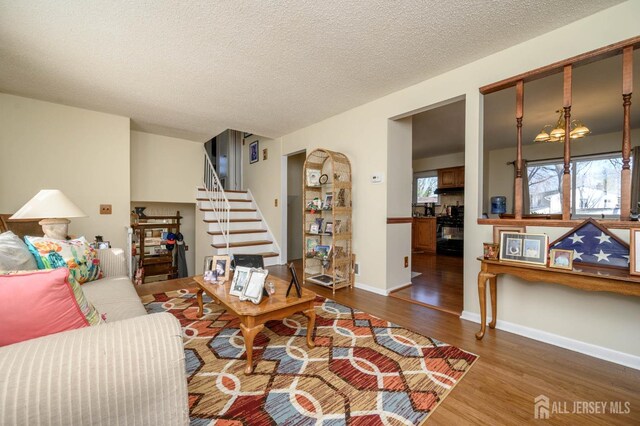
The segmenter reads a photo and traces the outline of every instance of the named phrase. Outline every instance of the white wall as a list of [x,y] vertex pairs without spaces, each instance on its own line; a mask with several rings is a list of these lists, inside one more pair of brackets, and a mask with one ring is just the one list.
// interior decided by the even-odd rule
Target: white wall
[[[353,174],[353,200],[354,252],[358,255],[361,271],[358,281],[380,291],[388,289],[387,267],[379,261],[389,252],[409,252],[411,238],[389,238],[393,225],[386,225],[387,210],[379,208],[394,191],[402,190],[406,183],[405,170],[389,170],[385,184],[375,185],[369,183],[369,175],[388,169],[388,118],[404,116],[427,106],[460,96],[466,96],[465,139],[465,219],[464,310],[473,313],[478,313],[477,276],[480,263],[475,259],[482,254],[482,241],[491,241],[492,227],[477,224],[483,205],[482,97],[477,89],[481,86],[637,35],[637,18],[640,14],[640,2],[626,2],[561,28],[477,61],[309,126],[282,137],[282,153],[295,152],[306,148],[308,153],[317,146],[345,153],[351,159]],[[629,336],[638,336],[637,325],[640,313],[640,300],[603,293],[588,293],[559,286],[527,284],[512,278],[500,278],[499,309],[503,320],[562,336],[578,339],[591,344],[640,356],[640,340]],[[272,183],[265,182],[263,186],[273,192],[280,187],[280,179]],[[553,237],[566,230],[555,228],[541,228]],[[254,174],[251,181],[258,182],[261,177]],[[269,181],[273,176],[263,175]]]
[[180,203],[195,203],[196,187],[202,184],[203,170],[203,147],[204,143],[135,131],[131,131],[131,200]]
[[194,274],[202,274],[204,270],[204,257],[214,255],[212,245],[212,240],[211,236],[207,234],[208,230],[208,224],[204,222],[204,213],[198,209],[195,209],[195,248],[194,252],[195,262],[195,267]]
[[418,159],[412,160],[413,172],[415,173],[434,170],[451,167],[464,166],[465,162],[464,151],[462,152]]
[[[130,215],[129,163],[130,127],[129,118],[4,94],[0,94],[0,150],[2,157],[2,166],[0,170],[0,213],[14,213],[41,189],[60,189],[90,217],[72,219],[69,232],[73,235],[84,235],[90,241],[96,235],[101,235],[116,247],[126,247],[127,237],[125,227],[129,225]],[[99,204],[112,204],[112,215],[99,215]]]
[[[411,116],[400,120],[389,120],[388,125],[387,165],[385,176],[385,181],[388,176],[397,176],[395,188],[387,193],[387,217],[402,217],[406,218],[412,216],[412,198],[413,176],[411,169],[406,165],[411,163],[412,141],[413,128]],[[386,258],[386,273],[385,292],[411,283],[411,250],[406,248],[405,241],[411,241],[411,223],[391,224],[385,227],[387,233]],[[405,268],[404,261],[405,256],[409,259],[409,265]],[[403,246],[404,250],[393,250],[399,246]],[[361,263],[361,258],[357,263]]]
[[[271,139],[253,135],[246,139],[242,148],[243,184],[243,189],[250,189],[267,223],[280,247],[283,245],[281,230],[282,205],[286,210],[286,200],[280,200],[282,163],[281,158],[282,152],[280,139]],[[259,162],[249,164],[249,145],[258,139],[259,155]],[[268,160],[263,160],[263,149],[268,149]],[[278,200],[277,207],[274,200]],[[286,185],[286,179],[283,184]]]

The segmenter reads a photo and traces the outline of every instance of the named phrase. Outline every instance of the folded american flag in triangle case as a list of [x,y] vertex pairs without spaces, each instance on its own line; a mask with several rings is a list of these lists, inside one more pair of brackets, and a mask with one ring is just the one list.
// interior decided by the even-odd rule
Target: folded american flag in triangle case
[[629,245],[614,235],[606,228],[592,219],[588,219],[552,243],[550,248],[555,249],[560,249],[573,250],[573,262],[603,266],[616,267],[629,269]]

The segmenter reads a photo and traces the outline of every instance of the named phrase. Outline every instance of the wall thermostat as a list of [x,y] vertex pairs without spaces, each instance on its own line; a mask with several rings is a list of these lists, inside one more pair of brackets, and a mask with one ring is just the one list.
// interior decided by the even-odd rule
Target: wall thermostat
[[374,184],[378,184],[382,183],[384,179],[384,175],[381,173],[373,173],[370,178],[370,182]]

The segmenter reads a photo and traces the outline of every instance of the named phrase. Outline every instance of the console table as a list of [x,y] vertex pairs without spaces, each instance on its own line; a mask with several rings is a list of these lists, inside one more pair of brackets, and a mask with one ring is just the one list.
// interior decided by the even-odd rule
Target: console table
[[572,270],[557,269],[529,264],[492,260],[488,260],[481,257],[477,258],[481,263],[481,269],[478,275],[478,286],[481,322],[481,329],[476,335],[476,339],[483,339],[486,329],[486,283],[489,282],[491,305],[493,317],[488,327],[495,328],[497,317],[497,275],[508,274],[530,281],[562,285],[588,291],[600,291],[609,292],[632,296],[640,296],[640,276],[632,276],[625,270],[609,268],[598,268],[594,266],[579,264],[575,264]]

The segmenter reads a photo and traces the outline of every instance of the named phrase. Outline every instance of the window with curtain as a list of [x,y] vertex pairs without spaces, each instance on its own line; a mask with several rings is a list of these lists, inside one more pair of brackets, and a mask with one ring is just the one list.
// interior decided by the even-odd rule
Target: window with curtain
[[[572,176],[571,197],[571,213],[573,218],[586,217],[620,217],[621,180],[622,158],[620,153],[597,155],[572,158],[571,163]],[[563,164],[562,159],[534,162],[527,163],[526,170],[529,183],[529,214],[555,214],[562,213],[562,186]]]

